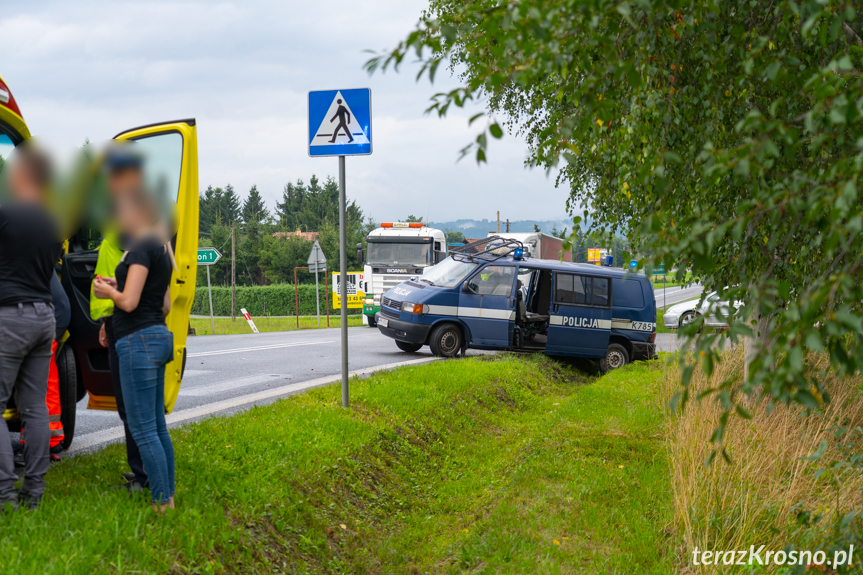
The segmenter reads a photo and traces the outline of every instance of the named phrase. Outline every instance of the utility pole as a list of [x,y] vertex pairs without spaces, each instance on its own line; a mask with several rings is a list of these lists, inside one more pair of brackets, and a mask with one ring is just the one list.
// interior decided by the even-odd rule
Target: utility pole
[[235,261],[236,257],[235,240],[235,222],[232,222],[231,231],[231,306],[231,315],[232,321],[236,321],[236,296],[235,273]]
[[500,213],[501,212],[497,211],[497,233],[500,234]]
[[508,217],[506,220],[506,233],[509,233],[510,231],[510,223]]

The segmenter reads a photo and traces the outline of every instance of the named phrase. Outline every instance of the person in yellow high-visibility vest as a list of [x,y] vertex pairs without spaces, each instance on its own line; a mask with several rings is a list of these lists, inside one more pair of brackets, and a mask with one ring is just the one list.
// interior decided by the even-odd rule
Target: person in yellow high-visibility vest
[[[138,447],[133,438],[128,427],[124,400],[120,382],[119,363],[112,326],[113,302],[109,299],[95,298],[91,283],[90,298],[90,315],[95,320],[104,318],[99,337],[100,344],[109,349],[109,362],[113,388],[118,414],[123,424],[125,434],[127,459],[131,472],[123,473],[126,481],[117,487],[133,493],[149,487],[147,475]],[[110,151],[105,161],[108,172],[108,192],[115,198],[120,195],[143,185],[143,158],[125,146]],[[122,241],[117,233],[106,233],[100,248],[94,275],[111,278],[115,277],[115,271],[123,256]]]

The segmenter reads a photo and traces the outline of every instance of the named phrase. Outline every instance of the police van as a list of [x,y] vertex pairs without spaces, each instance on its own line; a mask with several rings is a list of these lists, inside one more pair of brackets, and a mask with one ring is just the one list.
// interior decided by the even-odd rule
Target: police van
[[623,366],[631,361],[655,359],[656,309],[653,287],[645,275],[593,265],[527,258],[522,243],[511,239],[489,238],[451,250],[451,255],[416,279],[401,283],[383,295],[376,325],[382,334],[394,339],[401,350],[413,353],[426,344],[436,356],[451,357],[464,352],[466,348],[539,352],[554,356],[594,358],[603,372]]

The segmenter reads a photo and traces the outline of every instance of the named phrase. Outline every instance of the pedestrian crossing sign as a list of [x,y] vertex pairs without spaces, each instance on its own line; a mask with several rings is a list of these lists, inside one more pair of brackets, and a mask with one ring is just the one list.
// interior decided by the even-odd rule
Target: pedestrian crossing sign
[[310,91],[308,97],[309,156],[331,156],[368,155],[372,153],[371,110],[371,90],[367,88],[354,89]]

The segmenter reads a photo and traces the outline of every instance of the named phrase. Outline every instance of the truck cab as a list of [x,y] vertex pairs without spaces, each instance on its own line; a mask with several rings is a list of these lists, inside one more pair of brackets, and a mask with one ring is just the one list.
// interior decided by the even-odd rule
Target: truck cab
[[363,290],[366,295],[363,302],[363,322],[371,327],[376,327],[376,313],[380,311],[381,295],[388,290],[406,280],[418,277],[428,268],[443,260],[447,255],[448,249],[444,232],[440,230],[426,226],[420,222],[383,223],[376,229],[370,232],[366,239],[367,244],[364,260]]
[[[174,359],[165,367],[165,407],[169,414],[177,399],[185,364],[189,316],[195,293],[198,235],[198,180],[196,123],[193,118],[145,125],[120,132],[113,139],[134,142],[146,159],[144,178],[151,184],[158,178],[165,178],[176,203],[176,233],[172,241],[177,266],[172,275],[170,286],[171,310],[165,321],[174,338]],[[108,359],[108,350],[100,346],[97,338],[102,320],[93,320],[90,315],[90,291],[102,237],[98,229],[81,228],[64,242],[64,253],[55,266],[71,305],[71,323],[56,355],[60,386],[62,421],[65,434],[64,448],[68,449],[73,439],[77,402],[89,395],[88,409],[116,410]],[[0,76],[0,158],[6,159],[15,147],[31,136],[20,109],[5,81]],[[10,429],[17,431],[20,424],[13,401],[2,414]]]
[[395,340],[398,347],[407,352],[415,352],[427,344],[436,356],[453,357],[469,348],[537,352],[553,356],[583,357],[595,360],[603,372],[620,367],[631,361],[655,359],[656,307],[652,286],[645,275],[616,269],[525,257],[525,248],[518,240],[493,237],[452,250],[450,256],[420,277],[402,283],[383,294],[376,324],[381,333]]

